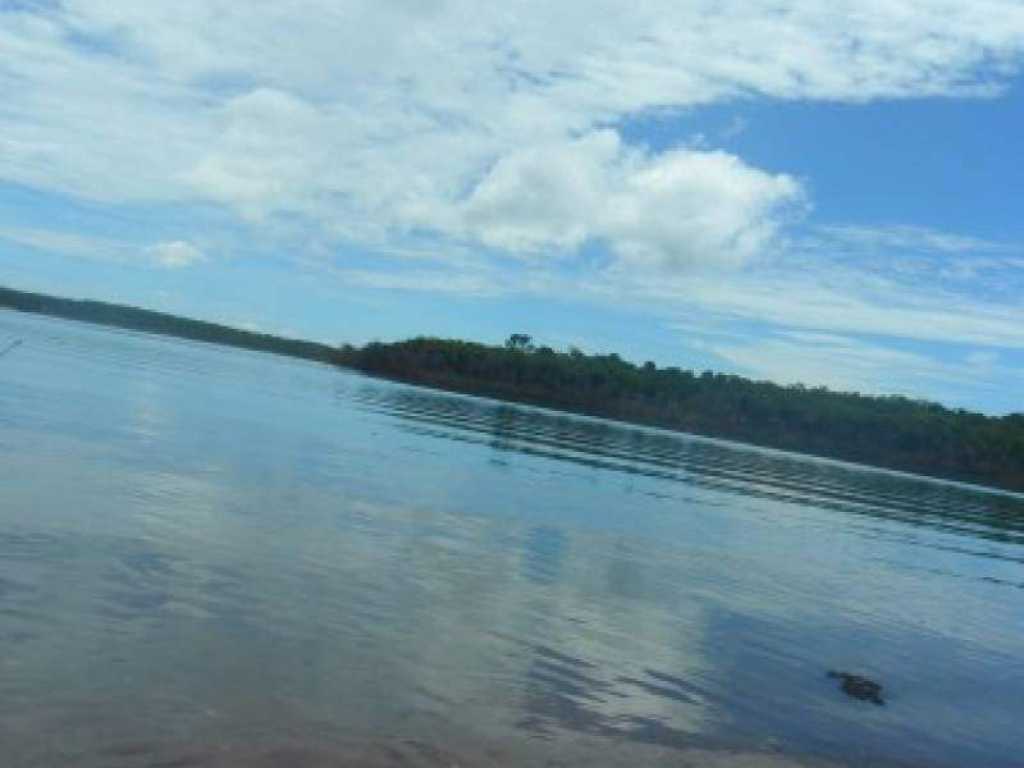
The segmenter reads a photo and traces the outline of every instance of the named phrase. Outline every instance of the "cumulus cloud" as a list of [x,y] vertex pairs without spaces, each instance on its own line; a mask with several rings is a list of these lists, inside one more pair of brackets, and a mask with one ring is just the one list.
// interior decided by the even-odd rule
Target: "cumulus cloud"
[[652,153],[623,145],[612,126],[655,109],[687,107],[749,97],[862,101],[871,99],[995,93],[1024,55],[1024,6],[1015,0],[848,0],[828,4],[812,0],[728,0],[714,4],[657,0],[638,5],[609,0],[519,1],[483,6],[473,0],[427,2],[296,0],[254,5],[225,0],[183,0],[172,5],[115,1],[67,0],[59,4],[0,5],[0,86],[6,98],[0,117],[0,173],[5,180],[95,200],[115,202],[212,202],[229,207],[256,224],[296,216],[336,238],[379,247],[424,234],[519,253],[571,251],[591,239],[606,241],[620,258],[636,263],[741,262],[764,248],[801,192],[795,179],[752,167],[738,157],[703,147]]
[[190,243],[183,241],[173,241],[156,244],[147,249],[147,254],[157,266],[169,269],[177,269],[189,267],[206,261],[206,257],[200,250]]
[[180,174],[179,179],[191,187],[200,196],[234,206],[246,216],[258,220],[278,209],[305,210],[329,187],[331,179],[331,162],[343,162],[342,158],[332,158],[330,151],[335,143],[330,136],[335,130],[344,131],[344,125],[332,125],[331,119],[303,100],[287,93],[269,88],[260,88],[228,100],[220,109],[215,120],[217,131],[211,142],[195,163]]
[[588,240],[604,241],[615,254],[634,264],[653,265],[726,262],[738,264],[758,252],[774,234],[781,209],[798,203],[804,198],[799,183],[785,174],[767,174],[724,152],[683,149],[654,155],[624,147],[615,131],[597,131],[575,141],[519,151],[501,159],[453,214],[458,231],[491,246],[517,252],[551,249],[573,250]]

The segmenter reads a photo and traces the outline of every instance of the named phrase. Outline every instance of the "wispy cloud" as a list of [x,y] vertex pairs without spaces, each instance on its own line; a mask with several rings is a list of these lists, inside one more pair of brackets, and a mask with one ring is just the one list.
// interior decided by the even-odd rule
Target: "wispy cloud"
[[169,269],[178,269],[193,266],[207,261],[205,254],[189,242],[181,241],[172,241],[157,244],[147,248],[146,253],[157,265]]
[[897,252],[955,254],[976,253],[1004,253],[1021,252],[1024,248],[1010,244],[996,242],[966,235],[940,231],[923,227],[900,225],[879,227],[844,225],[819,227],[817,231],[828,244],[865,250]]
[[60,231],[28,228],[0,228],[0,240],[37,250],[95,261],[147,267],[158,267],[168,269],[178,269],[193,266],[207,261],[207,256],[192,243],[181,240],[162,242],[144,246],[121,240]]
[[[996,390],[1002,382],[1019,380],[1024,371],[1000,364],[999,355],[991,350],[977,349],[959,357],[938,356],[924,351],[894,348],[877,339],[796,331],[778,331],[759,338],[725,339],[713,342],[709,348],[723,360],[751,376],[789,384],[825,385],[834,390],[878,394],[898,394],[913,397],[940,398],[949,403],[967,403],[975,399],[979,387]],[[994,392],[992,402],[1009,409],[1018,408],[1023,404],[1012,393]]]
[[928,285],[909,290],[906,285],[833,265],[823,264],[812,273],[751,271],[729,275],[688,275],[681,278],[619,275],[617,288],[649,302],[660,302],[666,310],[682,316],[689,313],[805,330],[845,334],[864,334],[910,340],[1024,348],[1024,308],[1019,301],[996,302],[942,291]]
[[713,344],[712,349],[718,356],[755,376],[781,383],[824,385],[836,390],[870,393],[919,393],[929,388],[920,384],[923,377],[944,379],[950,372],[949,368],[923,354],[898,350],[886,346],[836,334],[812,334],[804,332],[785,332],[764,338]]
[[125,258],[127,249],[124,243],[116,240],[101,238],[75,233],[41,229],[9,227],[0,229],[0,240],[30,248],[80,258],[103,261],[119,261]]
[[421,270],[387,271],[364,269],[342,268],[330,270],[330,274],[343,284],[356,287],[445,294],[469,297],[494,297],[504,292],[497,281],[492,276],[439,269]]
[[[31,186],[106,201],[214,201],[257,223],[279,215],[298,216],[343,240],[374,246],[397,242],[415,230],[515,251],[572,250],[588,239],[608,239],[624,259],[733,259],[766,246],[780,219],[779,205],[797,194],[794,180],[754,168],[736,156],[695,148],[641,156],[621,146],[606,126],[651,109],[700,105],[757,95],[783,99],[864,100],[942,95],[985,96],[999,91],[1024,54],[1024,7],[1014,0],[955,3],[939,0],[823,4],[813,0],[725,2],[715,5],[660,0],[637,6],[606,0],[532,1],[490,7],[466,0],[431,3],[295,0],[245,7],[226,0],[188,0],[170,5],[66,0],[58,5],[6,5],[0,27],[0,85],[6,97],[0,123],[3,178]],[[612,200],[597,217],[580,208],[580,194],[592,182]],[[679,208],[681,215],[649,236],[650,216]],[[958,249],[966,244],[936,240],[941,247]],[[707,168],[723,181],[710,187]]]

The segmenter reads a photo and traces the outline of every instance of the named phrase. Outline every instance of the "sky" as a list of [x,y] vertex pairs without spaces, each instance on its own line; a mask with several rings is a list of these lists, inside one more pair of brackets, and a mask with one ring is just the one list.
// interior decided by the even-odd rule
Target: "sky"
[[0,0],[0,285],[126,303],[262,330],[342,344],[431,334],[499,343],[512,332],[530,333],[537,343],[775,381],[928,399],[993,414],[1024,410],[1024,4],[1021,0],[646,0],[545,0],[280,0],[270,3],[229,0]]

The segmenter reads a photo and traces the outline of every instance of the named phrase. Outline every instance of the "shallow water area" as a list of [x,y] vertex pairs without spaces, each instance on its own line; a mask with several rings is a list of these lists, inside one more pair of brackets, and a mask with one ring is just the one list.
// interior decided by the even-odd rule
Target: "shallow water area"
[[[0,360],[0,740],[9,766],[532,765],[1022,765],[1019,714],[1024,691],[1024,503],[1020,497],[747,447],[394,384],[302,361],[0,311],[0,342],[25,341]],[[864,674],[884,684],[885,707],[848,698],[825,673],[832,668]]]

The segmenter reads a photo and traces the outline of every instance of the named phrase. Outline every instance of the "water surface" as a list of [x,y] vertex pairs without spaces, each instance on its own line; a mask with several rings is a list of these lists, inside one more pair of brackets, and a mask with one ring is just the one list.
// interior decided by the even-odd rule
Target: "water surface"
[[[999,766],[1024,765],[1020,720],[1024,695],[1024,499],[934,481],[388,383],[301,361],[0,311],[0,347],[19,337],[25,343],[0,359],[0,740],[9,766],[502,765],[789,764]],[[832,667],[866,674],[885,683],[885,707],[849,700],[824,673]]]

